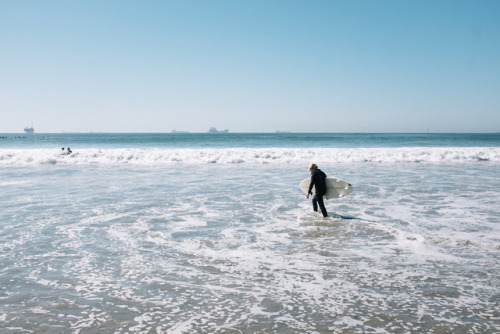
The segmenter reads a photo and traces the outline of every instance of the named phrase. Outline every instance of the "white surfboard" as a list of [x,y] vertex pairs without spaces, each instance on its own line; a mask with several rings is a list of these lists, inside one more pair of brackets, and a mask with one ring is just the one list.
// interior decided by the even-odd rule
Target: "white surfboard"
[[[327,191],[323,198],[329,199],[345,197],[353,191],[352,185],[349,183],[343,180],[331,177],[326,177],[326,183]],[[307,194],[309,188],[310,182],[310,178],[302,180],[299,186],[302,191]],[[315,187],[313,185],[312,191],[314,195],[315,192]]]

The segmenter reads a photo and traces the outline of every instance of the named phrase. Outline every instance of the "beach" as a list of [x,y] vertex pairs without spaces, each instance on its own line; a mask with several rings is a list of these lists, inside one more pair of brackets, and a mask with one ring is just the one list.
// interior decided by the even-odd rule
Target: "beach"
[[[500,213],[500,135],[443,135],[223,134],[142,135],[44,135],[27,140],[0,141],[0,250],[0,333],[38,333],[42,332],[103,333],[492,333],[500,331],[499,293]],[[298,187],[301,180],[310,176],[306,167],[313,161],[328,175],[349,181],[355,190],[346,198],[324,201],[331,217],[325,219],[312,211],[312,205]],[[62,145],[73,149],[72,155],[60,155]]]

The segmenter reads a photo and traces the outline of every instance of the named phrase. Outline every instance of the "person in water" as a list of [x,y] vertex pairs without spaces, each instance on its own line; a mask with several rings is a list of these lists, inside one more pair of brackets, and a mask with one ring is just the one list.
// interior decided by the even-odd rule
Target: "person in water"
[[62,154],[64,154],[68,155],[72,153],[71,149],[68,147],[66,152],[64,146],[62,149]]
[[312,187],[315,186],[315,194],[312,200],[313,208],[316,213],[318,210],[318,204],[319,206],[323,217],[328,217],[327,212],[324,204],[323,197],[326,193],[326,174],[318,168],[316,164],[312,163],[309,167],[309,171],[311,172],[311,179],[307,195],[306,197],[309,198],[310,195],[312,195]]

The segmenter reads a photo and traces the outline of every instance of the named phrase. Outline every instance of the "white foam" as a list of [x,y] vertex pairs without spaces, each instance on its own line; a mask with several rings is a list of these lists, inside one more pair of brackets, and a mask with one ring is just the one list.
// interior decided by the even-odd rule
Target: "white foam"
[[419,147],[413,148],[404,147],[400,148],[253,148],[221,148],[199,149],[169,149],[147,148],[93,149],[75,149],[73,155],[61,155],[58,150],[42,149],[0,149],[0,165],[22,166],[27,165],[69,165],[92,164],[121,165],[125,164],[134,165],[171,165],[186,164],[190,165],[211,164],[290,164],[314,161],[321,163],[333,162],[338,163],[361,163],[368,162],[373,163],[428,162],[476,162],[481,161],[500,162],[500,147]]
[[[498,193],[498,163],[443,164],[360,164],[337,169],[325,168],[328,173],[344,177],[355,185],[355,192],[347,198],[327,202],[328,210],[348,217],[342,220],[326,219],[311,212],[311,204],[296,185],[305,175],[304,168],[243,165],[230,168],[196,165],[183,168],[130,168],[126,165],[110,168],[59,168],[63,173],[51,166],[35,169],[46,174],[34,173],[31,168],[11,168],[2,180],[28,179],[30,187],[18,191],[16,184],[5,186],[4,193],[25,195],[4,195],[0,218],[7,222],[0,240],[10,248],[3,248],[6,315],[0,315],[8,330],[26,323],[50,323],[49,332],[66,328],[76,333],[109,328],[119,323],[122,331],[170,333],[241,331],[314,332],[320,330],[384,332],[386,327],[398,332],[410,328],[423,333],[447,326],[452,331],[498,332],[498,325],[493,321],[497,256],[498,252],[498,209],[494,206]],[[33,296],[25,311],[10,307],[9,302]],[[34,303],[48,294],[54,296],[54,302]],[[216,150],[202,150],[191,157],[212,154]],[[36,311],[40,304],[51,313],[43,314]],[[303,154],[310,150],[283,150]],[[28,293],[18,295],[20,289],[33,289]],[[192,196],[198,186],[204,193]],[[54,317],[63,310],[67,317]],[[28,285],[18,283],[21,276]]]

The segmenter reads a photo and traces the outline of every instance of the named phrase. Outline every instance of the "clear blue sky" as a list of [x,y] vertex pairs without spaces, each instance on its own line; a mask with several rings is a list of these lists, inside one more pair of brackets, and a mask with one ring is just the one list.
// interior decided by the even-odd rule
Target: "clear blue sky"
[[304,132],[500,132],[500,0],[407,1],[403,0],[328,1],[160,0],[156,1],[0,0],[0,132],[19,132],[32,122],[38,132],[169,132],[173,129],[204,132],[213,126],[233,132],[273,132],[277,130]]

